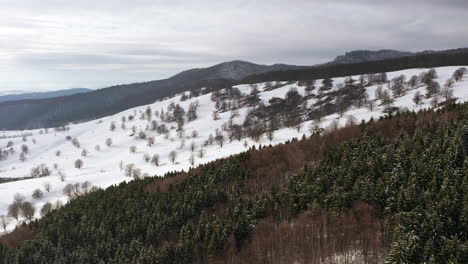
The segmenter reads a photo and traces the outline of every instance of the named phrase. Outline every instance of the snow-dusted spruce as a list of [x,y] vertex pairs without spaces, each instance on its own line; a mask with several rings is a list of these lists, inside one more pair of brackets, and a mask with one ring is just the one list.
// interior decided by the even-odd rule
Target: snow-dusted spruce
[[380,74],[369,74],[320,80],[305,80],[293,82],[273,82],[239,85],[212,92],[208,89],[188,92],[147,105],[134,108],[97,120],[49,129],[40,129],[28,131],[10,131],[0,132],[0,230],[11,230],[17,224],[46,214],[68,200],[98,187],[105,188],[113,184],[147,176],[162,175],[168,171],[183,170],[223,157],[238,153],[254,146],[282,143],[294,137],[298,138],[348,124],[355,124],[390,112],[435,107],[455,99],[461,102],[468,100],[468,75],[464,67],[440,67],[433,69],[411,69]]

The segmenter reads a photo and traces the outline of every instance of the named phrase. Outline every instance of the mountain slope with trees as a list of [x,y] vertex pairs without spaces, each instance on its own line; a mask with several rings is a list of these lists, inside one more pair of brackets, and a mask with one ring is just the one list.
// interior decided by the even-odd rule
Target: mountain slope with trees
[[16,130],[21,129],[30,129],[59,126],[74,122],[74,123],[87,121],[110,115],[138,106],[149,104],[175,94],[195,90],[206,87],[213,91],[237,84],[256,83],[270,81],[289,81],[306,80],[348,76],[357,74],[386,72],[414,68],[424,68],[465,65],[468,63],[468,54],[467,49],[460,49],[429,53],[419,53],[409,56],[373,61],[365,61],[349,64],[320,65],[311,67],[302,67],[279,64],[268,66],[236,61],[224,63],[207,68],[190,70],[163,80],[113,86],[88,93],[49,99],[27,100],[0,103],[0,129]]
[[431,69],[412,69],[394,72],[353,76],[342,78],[288,82],[270,82],[229,87],[219,90],[199,89],[148,105],[130,109],[112,116],[80,124],[57,127],[50,129],[0,132],[0,217],[6,225],[0,227],[0,231],[9,232],[17,225],[42,217],[41,209],[51,204],[64,203],[78,194],[94,188],[105,188],[121,182],[184,170],[244,151],[254,146],[281,144],[289,140],[360,122],[391,114],[428,108],[437,108],[456,102],[462,103],[468,101],[466,67],[442,67]]
[[468,151],[468,104],[447,106],[436,111],[404,112],[358,125],[351,125],[273,147],[264,147],[210,163],[184,173],[169,173],[163,178],[148,178],[125,183],[103,190],[94,190],[77,195],[64,207],[46,212],[43,219],[34,221],[1,238],[0,259],[5,263],[362,263],[423,263],[463,263],[467,261],[468,199],[467,157]]

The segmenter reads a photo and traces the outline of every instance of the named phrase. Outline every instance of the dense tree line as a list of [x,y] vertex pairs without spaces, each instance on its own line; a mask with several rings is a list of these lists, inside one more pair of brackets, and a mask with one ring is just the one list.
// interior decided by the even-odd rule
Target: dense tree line
[[23,226],[10,234],[0,238],[0,259],[5,263],[265,263],[304,262],[353,263],[351,257],[356,253],[372,263],[385,259],[390,263],[463,263],[466,259],[468,220],[468,181],[466,177],[468,144],[467,112],[468,104],[462,105],[450,105],[436,113],[426,110],[420,113],[406,112],[374,121],[293,141],[274,147],[263,147],[211,163],[184,173],[169,173],[163,178],[145,178],[76,197],[63,208],[49,212],[44,218]]

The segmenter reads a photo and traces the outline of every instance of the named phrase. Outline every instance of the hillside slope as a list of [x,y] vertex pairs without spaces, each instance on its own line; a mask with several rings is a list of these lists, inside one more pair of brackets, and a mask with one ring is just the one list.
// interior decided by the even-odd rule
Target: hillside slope
[[450,106],[437,112],[425,111],[418,114],[407,112],[366,124],[352,125],[278,146],[253,150],[208,164],[186,173],[170,173],[161,179],[148,178],[114,186],[104,191],[79,188],[69,205],[46,212],[44,219],[19,228],[9,235],[0,238],[0,259],[5,263],[277,263],[459,263],[465,262],[468,224],[467,175],[467,104]]
[[[379,82],[376,75],[363,76],[363,87],[356,81],[351,85],[351,78],[334,78],[331,87],[323,86],[323,79],[308,83],[297,82],[261,83],[254,85],[241,85],[215,92],[203,93],[203,89],[193,95],[183,94],[148,105],[135,108],[97,120],[71,126],[25,131],[7,131],[0,133],[0,183],[0,210],[0,215],[6,215],[16,193],[20,193],[37,208],[34,217],[40,217],[39,209],[47,202],[67,202],[69,194],[63,190],[67,185],[84,184],[104,188],[125,181],[150,175],[163,175],[168,172],[183,170],[243,151],[253,146],[276,144],[350,123],[357,123],[363,120],[377,119],[390,111],[420,110],[441,104],[445,100],[441,94],[426,96],[428,86],[419,82],[413,87],[409,84],[410,76],[425,76],[429,69],[411,69],[386,73],[389,82]],[[461,102],[468,100],[468,80],[466,75],[451,85],[452,97]],[[431,83],[446,83],[460,67],[442,67],[435,69],[437,75]],[[391,95],[387,87],[398,87],[402,75],[408,76],[403,83],[404,90],[397,96]],[[38,188],[44,195],[38,199],[33,199],[32,194]],[[382,87],[381,95],[387,92],[388,98],[376,98],[378,87]],[[19,222],[10,218],[9,231]],[[75,168],[75,162],[79,159],[83,161],[82,168]],[[413,100],[417,93],[421,94],[417,106]],[[50,184],[50,191],[45,190],[45,184]],[[361,76],[352,76],[352,80],[359,80]],[[24,161],[20,161],[23,152],[28,152],[23,155]],[[27,219],[20,217],[19,223]]]

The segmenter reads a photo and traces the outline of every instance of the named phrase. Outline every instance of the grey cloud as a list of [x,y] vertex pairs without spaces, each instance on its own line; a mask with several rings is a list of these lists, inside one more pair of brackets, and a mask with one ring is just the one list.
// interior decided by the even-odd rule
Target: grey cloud
[[179,0],[100,0],[64,1],[58,0],[5,0],[0,13],[0,45],[1,71],[14,74],[2,74],[0,89],[14,89],[31,83],[56,89],[58,85],[101,87],[105,85],[164,78],[188,68],[207,66],[224,61],[239,59],[268,64],[281,63],[308,65],[327,61],[347,51],[357,49],[392,49],[412,51],[463,47],[468,45],[468,1],[464,0],[344,0],[330,1],[308,0],[265,0],[253,1],[241,0],[223,1],[201,0],[197,1]]

